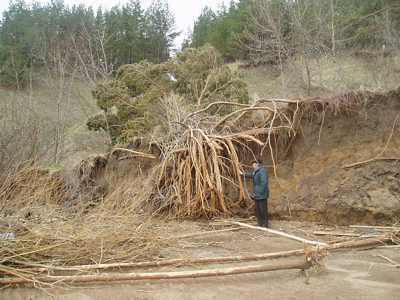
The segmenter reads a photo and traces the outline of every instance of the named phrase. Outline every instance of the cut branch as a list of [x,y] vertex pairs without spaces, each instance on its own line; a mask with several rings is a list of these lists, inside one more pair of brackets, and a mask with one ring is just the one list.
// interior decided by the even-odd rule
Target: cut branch
[[258,111],[262,110],[267,111],[274,112],[274,109],[273,109],[269,107],[250,107],[242,109],[233,112],[224,117],[221,121],[214,126],[214,130],[218,129],[220,127],[229,120],[229,119],[238,114],[251,111]]
[[[256,273],[280,270],[289,270],[293,269],[304,270],[309,269],[313,263],[302,260],[301,262],[280,263],[275,265],[258,265],[226,268],[197,270],[186,271],[164,272],[140,273],[127,273],[91,275],[56,276],[48,276],[38,277],[38,281],[46,283],[57,283],[61,282],[66,283],[105,283],[127,281],[152,280],[163,280],[195,278],[214,277],[231,275]],[[31,283],[33,279],[23,278],[0,278],[0,285],[10,285]]]
[[136,157],[140,157],[150,159],[157,159],[157,157],[153,155],[146,153],[136,151],[128,149],[122,148],[114,148],[111,153],[112,156],[115,152],[121,151],[122,152],[126,152],[131,154]]
[[326,231],[314,231],[313,233],[314,235],[329,236],[335,236],[352,237],[360,237],[360,234],[352,233],[333,232]]
[[186,116],[184,121],[186,124],[186,121],[190,118],[194,116],[202,113],[207,111],[213,107],[216,106],[225,105],[230,106],[245,107],[249,107],[251,106],[247,104],[232,102],[220,101],[218,102],[214,102],[209,104],[209,105],[202,109],[191,113]]
[[188,265],[222,263],[241,262],[256,261],[260,260],[273,259],[296,256],[300,256],[305,254],[305,249],[298,249],[300,250],[295,250],[271,253],[257,254],[245,255],[239,256],[217,257],[193,259],[177,259],[154,261],[130,263],[120,263],[106,264],[86,265],[65,267],[59,266],[52,266],[20,262],[16,262],[16,263],[31,267],[35,267],[55,271],[84,271],[106,269],[135,268],[147,268],[171,266],[177,266]]
[[252,229],[258,230],[285,237],[294,240],[301,242],[305,244],[320,246],[325,246],[327,248],[328,244],[322,242],[309,240],[299,237],[292,235],[279,231],[262,227],[253,226],[251,225],[239,222],[230,222],[233,224]]

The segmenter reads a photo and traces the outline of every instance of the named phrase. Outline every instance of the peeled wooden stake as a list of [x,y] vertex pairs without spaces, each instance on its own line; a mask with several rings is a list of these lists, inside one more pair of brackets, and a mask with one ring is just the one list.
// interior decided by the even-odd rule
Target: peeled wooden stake
[[90,265],[68,266],[54,266],[16,261],[15,263],[30,267],[34,267],[43,272],[50,271],[81,271],[100,270],[111,269],[134,268],[150,268],[155,267],[178,266],[186,265],[207,264],[217,264],[239,262],[245,262],[261,260],[274,259],[287,257],[302,256],[306,253],[304,249],[297,249],[299,250],[294,250],[270,253],[241,255],[236,256],[214,257],[197,258],[181,259],[175,259],[143,262],[123,263],[100,264]]
[[279,231],[263,227],[259,227],[250,225],[245,223],[237,222],[230,222],[233,224],[248,228],[267,232],[281,236],[307,244],[317,246],[323,246],[327,248],[328,244],[321,242],[317,241],[313,241],[302,238],[292,235]]
[[129,281],[148,280],[160,280],[193,278],[214,277],[241,274],[256,273],[271,271],[296,269],[303,270],[309,269],[313,264],[304,260],[300,262],[281,263],[273,265],[268,264],[238,267],[214,269],[194,270],[188,271],[166,272],[138,273],[124,273],[110,274],[88,275],[62,276],[44,276],[35,278],[34,280],[30,278],[0,278],[0,285],[8,285],[23,284],[35,282],[42,283],[98,283],[102,282],[106,283],[113,282]]
[[362,236],[360,234],[352,233],[335,232],[325,231],[314,231],[313,233],[314,235],[329,236],[352,237],[358,237]]

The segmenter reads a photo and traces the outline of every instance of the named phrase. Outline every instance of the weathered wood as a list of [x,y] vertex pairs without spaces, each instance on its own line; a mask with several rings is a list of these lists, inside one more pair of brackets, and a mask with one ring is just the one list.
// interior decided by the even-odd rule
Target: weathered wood
[[150,159],[157,159],[157,157],[151,154],[147,153],[145,153],[128,149],[122,148],[113,148],[111,155],[116,152],[120,151],[121,152],[126,152],[132,154],[133,156],[138,157]]
[[230,229],[214,230],[215,231],[198,232],[190,234],[187,234],[169,238],[170,239],[182,239],[196,237],[211,235],[219,234],[221,233],[232,232],[241,230],[241,228],[228,228]]
[[393,226],[376,226],[358,225],[352,225],[348,227],[352,228],[369,229],[389,230],[393,231],[394,230],[399,230],[400,232],[400,228],[398,225],[397,227]]
[[337,250],[343,250],[348,249],[365,247],[374,246],[384,245],[387,242],[391,242],[392,240],[392,235],[390,234],[386,234],[388,235],[383,235],[371,238],[343,242],[330,245],[327,249],[332,251]]
[[284,251],[280,252],[259,254],[254,254],[233,256],[221,257],[181,259],[177,259],[154,261],[130,263],[123,263],[101,264],[91,265],[69,266],[64,267],[60,266],[52,266],[40,264],[28,263],[18,261],[16,263],[30,267],[42,268],[40,270],[65,271],[84,271],[106,269],[136,268],[144,268],[159,267],[179,265],[211,264],[237,262],[244,262],[261,260],[281,258],[295,256],[300,256],[305,254],[305,249],[300,249],[298,250]]
[[363,161],[355,163],[350,164],[343,166],[344,169],[348,169],[361,166],[372,162],[381,161],[400,161],[400,158],[398,157],[378,157],[376,158],[370,159]]
[[400,248],[400,245],[383,245],[385,246],[380,246],[377,248],[388,249],[395,249]]
[[393,260],[383,255],[378,255],[378,257],[379,257],[390,263],[392,265],[394,266],[392,267],[400,268],[400,264]]
[[314,231],[313,233],[314,235],[329,236],[335,236],[352,237],[360,237],[360,234],[350,233],[335,232],[325,231]]
[[32,281],[40,283],[106,283],[127,281],[150,280],[162,280],[213,277],[242,274],[256,273],[281,270],[289,270],[294,269],[305,270],[311,267],[312,264],[303,260],[300,262],[295,262],[281,263],[274,265],[259,265],[235,267],[215,269],[194,270],[188,271],[162,272],[140,273],[125,273],[109,274],[87,275],[59,276],[41,276],[34,279],[28,278],[0,278],[0,285],[11,285],[32,283]]
[[329,245],[326,243],[317,241],[313,241],[302,238],[276,230],[270,229],[268,228],[255,226],[244,223],[234,221],[230,223],[237,225],[248,228],[266,232],[273,234],[275,234],[281,236],[307,244],[317,246],[322,246],[326,247]]

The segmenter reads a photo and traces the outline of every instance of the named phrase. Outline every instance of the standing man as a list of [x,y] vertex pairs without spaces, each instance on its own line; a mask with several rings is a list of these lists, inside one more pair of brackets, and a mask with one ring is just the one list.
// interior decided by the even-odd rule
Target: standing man
[[261,164],[258,160],[252,162],[253,171],[248,173],[244,173],[245,178],[251,178],[253,181],[253,191],[250,195],[251,199],[255,201],[256,213],[257,220],[258,222],[258,226],[265,227],[269,228],[268,219],[268,205],[267,201],[269,197],[269,187],[268,172]]

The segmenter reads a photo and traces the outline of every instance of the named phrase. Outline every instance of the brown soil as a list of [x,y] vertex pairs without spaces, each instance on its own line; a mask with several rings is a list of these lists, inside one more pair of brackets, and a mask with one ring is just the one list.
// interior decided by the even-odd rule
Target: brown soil
[[[145,282],[138,282],[99,286],[78,287],[55,290],[42,291],[29,288],[7,289],[0,291],[0,299],[17,300],[60,299],[64,300],[117,299],[250,299],[397,299],[400,292],[400,280],[399,271],[377,256],[381,254],[399,262],[400,256],[398,249],[385,249],[381,249],[336,253],[326,258],[325,267],[318,271],[310,271],[310,276],[308,280],[304,275],[297,271],[284,271],[204,279]],[[176,244],[171,245],[163,251],[163,257],[167,258],[186,257],[199,257],[271,252],[296,249],[301,248],[301,244],[275,236],[250,230],[242,230],[237,232],[228,232],[213,236],[181,240]],[[314,224],[278,222],[274,222],[272,227],[313,239],[312,231],[323,228]],[[165,227],[165,237],[177,234],[196,232],[200,230],[208,230],[207,224],[186,222],[182,223],[159,224]],[[341,227],[334,230],[343,230]]]
[[[328,113],[302,123],[302,133],[296,141],[288,159],[278,166],[278,179],[271,178],[271,200],[272,212],[276,218],[322,222],[332,224],[354,224],[358,223],[381,224],[392,224],[400,220],[400,161],[376,161],[348,169],[342,168],[346,165],[374,158],[381,152],[388,140],[396,119],[400,112],[400,98],[396,96],[388,99],[378,99],[372,103],[366,103],[364,109],[347,116],[341,116]],[[389,144],[383,156],[400,159],[399,148],[400,144],[399,125],[398,121]]]

